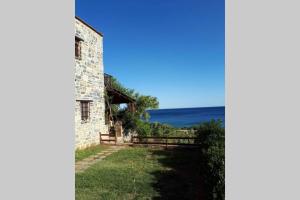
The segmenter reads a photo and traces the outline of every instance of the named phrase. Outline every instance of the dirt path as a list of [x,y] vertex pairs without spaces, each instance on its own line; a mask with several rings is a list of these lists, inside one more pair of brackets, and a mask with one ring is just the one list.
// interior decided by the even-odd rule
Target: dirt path
[[75,173],[79,173],[84,171],[92,165],[102,160],[113,153],[114,153],[126,147],[124,146],[110,146],[109,148],[102,151],[96,154],[82,160],[75,163]]

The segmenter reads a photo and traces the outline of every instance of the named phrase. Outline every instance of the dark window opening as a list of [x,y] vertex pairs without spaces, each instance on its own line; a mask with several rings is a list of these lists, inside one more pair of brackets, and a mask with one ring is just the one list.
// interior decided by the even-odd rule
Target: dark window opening
[[75,58],[77,59],[81,59],[81,40],[79,38],[75,37]]
[[81,118],[83,121],[87,121],[90,117],[90,102],[88,101],[82,101],[80,102],[81,106]]

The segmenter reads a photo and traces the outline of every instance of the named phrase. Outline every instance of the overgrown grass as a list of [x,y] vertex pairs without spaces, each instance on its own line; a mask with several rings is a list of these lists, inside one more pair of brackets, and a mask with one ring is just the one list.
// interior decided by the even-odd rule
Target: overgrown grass
[[145,148],[129,148],[120,151],[109,156],[102,161],[92,166],[83,173],[76,174],[76,200],[82,200],[105,199],[122,199],[126,200],[133,199],[202,199],[203,194],[200,175],[198,151],[188,149],[156,150]]
[[108,148],[107,146],[101,145],[94,145],[96,146],[92,146],[85,149],[80,150],[76,150],[75,153],[75,160],[76,162],[88,157],[92,155],[94,155]]

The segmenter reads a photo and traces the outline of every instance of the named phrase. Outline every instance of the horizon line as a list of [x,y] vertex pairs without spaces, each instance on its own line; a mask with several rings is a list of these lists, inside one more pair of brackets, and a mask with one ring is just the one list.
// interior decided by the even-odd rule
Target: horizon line
[[204,106],[190,107],[180,107],[168,108],[164,108],[150,109],[147,110],[156,110],[171,109],[181,109],[196,108],[204,108],[219,107],[225,107],[225,105],[221,105],[223,106]]

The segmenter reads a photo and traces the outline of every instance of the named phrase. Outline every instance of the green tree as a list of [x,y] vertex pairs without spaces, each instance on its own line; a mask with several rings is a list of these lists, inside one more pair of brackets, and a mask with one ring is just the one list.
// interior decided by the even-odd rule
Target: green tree
[[[137,131],[137,133],[143,135],[147,135],[151,134],[151,128],[149,123],[145,123],[149,121],[150,117],[149,113],[146,111],[149,109],[155,109],[159,107],[159,103],[157,98],[149,95],[142,95],[137,92],[135,92],[135,90],[124,87],[116,78],[112,77],[111,80],[111,85],[114,89],[118,90],[123,93],[134,99],[135,99],[136,112],[132,113],[125,107],[126,108],[121,108],[118,106],[111,106],[111,108],[113,115],[122,121],[125,132],[126,133],[130,132],[131,131]],[[109,98],[108,101],[109,103]]]
[[147,123],[149,120],[150,116],[148,112],[146,111],[149,109],[153,109],[158,108],[159,103],[156,97],[140,95],[137,93],[135,93],[136,105],[136,112],[132,113],[126,108],[122,109],[119,110],[118,115],[119,117],[122,121],[124,127],[125,133],[127,133],[131,131],[135,131],[140,135],[150,135],[151,133],[151,128],[149,123]]
[[139,116],[141,118],[145,120],[145,121],[149,121],[150,117],[149,113],[146,111],[149,109],[157,109],[159,107],[159,103],[156,97],[140,95],[138,93],[136,100],[136,112]]

